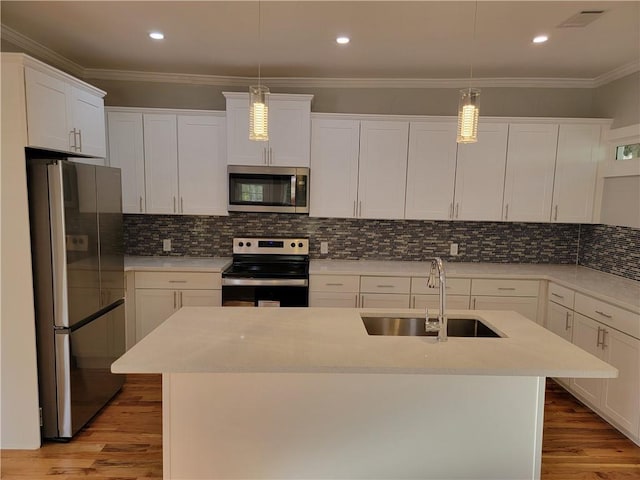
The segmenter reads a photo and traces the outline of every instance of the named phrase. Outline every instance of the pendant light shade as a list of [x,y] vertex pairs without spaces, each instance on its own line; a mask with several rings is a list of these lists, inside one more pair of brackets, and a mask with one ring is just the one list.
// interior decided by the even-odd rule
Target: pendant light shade
[[249,136],[250,140],[259,141],[268,141],[268,107],[269,89],[265,85],[249,86]]
[[480,90],[473,88],[467,88],[460,91],[460,95],[458,111],[457,143],[473,143],[477,142],[477,136],[479,113],[479,100]]

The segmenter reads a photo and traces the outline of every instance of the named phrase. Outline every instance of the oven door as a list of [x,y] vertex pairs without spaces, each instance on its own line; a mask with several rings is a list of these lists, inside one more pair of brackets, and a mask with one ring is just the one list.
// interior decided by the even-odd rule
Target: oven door
[[261,279],[223,278],[222,291],[222,306],[277,307],[308,307],[308,279]]

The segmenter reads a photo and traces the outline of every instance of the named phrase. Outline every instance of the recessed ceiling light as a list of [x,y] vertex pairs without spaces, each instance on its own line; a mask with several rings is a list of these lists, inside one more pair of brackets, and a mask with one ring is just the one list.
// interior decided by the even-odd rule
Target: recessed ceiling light
[[336,42],[339,44],[347,44],[350,42],[350,38],[346,36],[340,36],[336,38]]
[[547,41],[549,37],[546,35],[539,35],[533,38],[533,43],[538,44],[543,43]]
[[151,32],[150,34],[149,32],[149,37],[155,40],[160,40],[164,39],[164,34],[160,32]]

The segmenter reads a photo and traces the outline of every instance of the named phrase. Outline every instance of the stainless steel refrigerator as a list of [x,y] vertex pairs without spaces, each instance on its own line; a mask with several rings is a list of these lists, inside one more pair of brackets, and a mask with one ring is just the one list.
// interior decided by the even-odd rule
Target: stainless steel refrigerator
[[120,170],[116,168],[102,167],[61,160],[29,158],[27,163],[36,322],[39,388],[43,438],[70,439],[110,400],[123,384],[124,376],[110,373],[110,364],[125,352],[124,271]]

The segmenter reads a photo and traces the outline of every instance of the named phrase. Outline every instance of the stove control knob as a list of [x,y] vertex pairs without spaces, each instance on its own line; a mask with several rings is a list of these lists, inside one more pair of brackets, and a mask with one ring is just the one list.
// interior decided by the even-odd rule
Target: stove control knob
[[238,245],[239,247],[243,247],[244,245],[244,243],[243,242],[239,242]]
[[301,242],[299,242],[298,245],[298,247],[302,248],[303,247],[303,243]]
[[292,248],[295,248],[295,244],[296,246],[295,242],[292,242],[291,245]]
[[251,247],[251,242],[247,242],[246,245],[247,247]]

